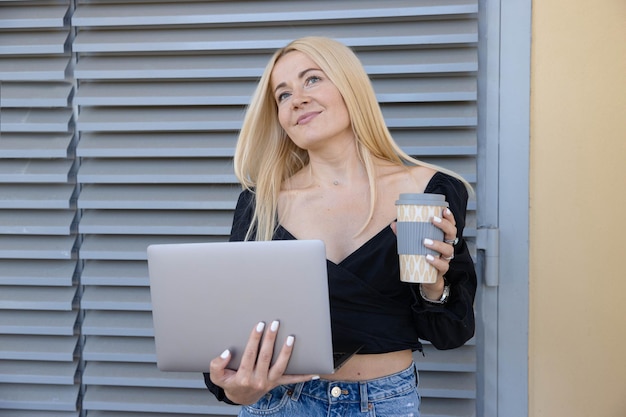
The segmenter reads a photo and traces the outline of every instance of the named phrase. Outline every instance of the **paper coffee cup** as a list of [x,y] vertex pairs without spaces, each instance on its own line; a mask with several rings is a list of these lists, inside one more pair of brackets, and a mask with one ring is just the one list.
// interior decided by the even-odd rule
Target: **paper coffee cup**
[[443,231],[432,224],[431,220],[434,216],[442,217],[442,210],[448,206],[444,195],[436,194],[402,193],[396,202],[397,210],[397,236],[400,267],[400,278],[402,282],[419,283],[436,283],[438,271],[426,259],[426,255],[430,254],[436,257],[439,253],[425,247],[423,242],[426,237],[436,241],[443,241]]

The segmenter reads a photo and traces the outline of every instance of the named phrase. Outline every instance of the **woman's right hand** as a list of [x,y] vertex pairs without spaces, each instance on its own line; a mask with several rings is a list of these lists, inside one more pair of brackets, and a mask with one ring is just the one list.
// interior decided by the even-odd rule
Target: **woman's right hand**
[[235,371],[227,368],[232,356],[228,350],[224,351],[221,355],[210,362],[210,378],[213,383],[223,388],[228,399],[236,403],[244,405],[255,403],[266,393],[277,386],[307,381],[313,379],[315,375],[284,375],[285,371],[292,352],[295,340],[293,336],[288,336],[283,344],[275,364],[271,364],[274,350],[279,322],[274,320],[265,332],[265,338],[263,334],[265,323],[261,322],[253,329],[243,353],[239,368]]

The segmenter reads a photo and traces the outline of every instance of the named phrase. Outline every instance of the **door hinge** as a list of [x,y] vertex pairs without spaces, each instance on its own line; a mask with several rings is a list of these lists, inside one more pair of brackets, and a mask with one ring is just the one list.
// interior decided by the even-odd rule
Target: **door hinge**
[[494,287],[499,285],[499,229],[495,227],[480,227],[477,229],[476,248],[483,252],[484,280],[486,286]]

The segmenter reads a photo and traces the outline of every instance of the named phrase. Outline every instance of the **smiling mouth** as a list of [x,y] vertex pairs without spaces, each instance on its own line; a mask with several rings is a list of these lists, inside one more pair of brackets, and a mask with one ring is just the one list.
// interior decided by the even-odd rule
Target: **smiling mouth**
[[311,113],[307,113],[301,116],[297,119],[296,125],[302,125],[307,123],[321,113],[317,112],[309,112]]

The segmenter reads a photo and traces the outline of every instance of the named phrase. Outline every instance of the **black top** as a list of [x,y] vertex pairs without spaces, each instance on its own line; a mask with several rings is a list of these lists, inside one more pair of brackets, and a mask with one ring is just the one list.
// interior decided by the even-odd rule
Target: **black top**
[[[421,344],[418,339],[429,340],[437,349],[449,349],[459,347],[473,336],[475,329],[473,305],[477,282],[474,265],[463,237],[468,192],[460,180],[438,171],[429,182],[424,192],[444,194],[455,219],[459,241],[455,248],[455,255],[445,276],[451,288],[449,299],[445,305],[429,304],[422,299],[417,285],[401,282],[399,277],[400,271],[396,236],[390,227],[386,227],[338,264],[327,260],[333,343],[335,352],[349,351],[354,346],[363,346],[359,353],[367,354],[391,352],[408,349],[421,351]],[[230,241],[243,241],[252,218],[255,198],[251,191],[243,191],[240,195],[235,211]],[[274,235],[273,240],[292,240],[296,238],[279,225]],[[209,389],[221,400],[225,399],[223,390],[213,384],[205,373],[205,380]]]

